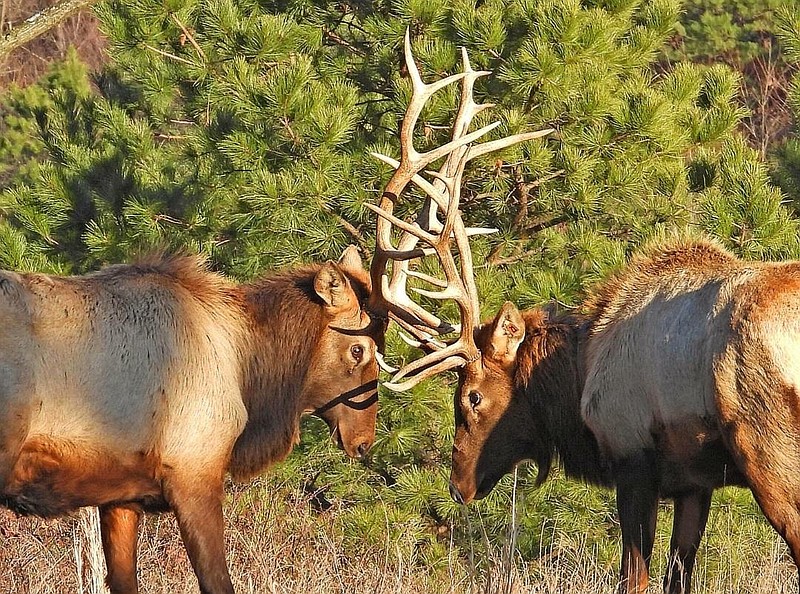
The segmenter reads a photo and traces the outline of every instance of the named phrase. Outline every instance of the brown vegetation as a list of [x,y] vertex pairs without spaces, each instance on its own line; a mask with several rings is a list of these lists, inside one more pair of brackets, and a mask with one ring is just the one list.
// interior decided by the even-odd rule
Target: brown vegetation
[[[363,543],[356,553],[348,550],[336,518],[346,510],[338,503],[324,513],[315,512],[301,489],[284,486],[276,496],[276,486],[258,478],[249,485],[228,485],[226,512],[228,556],[233,559],[232,580],[241,594],[506,594],[612,594],[618,584],[612,568],[598,560],[598,550],[570,525],[555,527],[553,545],[530,562],[522,562],[513,550],[510,563],[497,548],[478,561],[488,569],[477,572],[453,549],[446,567],[431,567],[413,554],[407,554],[407,544],[388,540],[381,544]],[[55,521],[16,517],[10,512],[0,509],[0,594],[98,594],[102,590],[92,588],[92,543],[96,536],[87,524],[88,512]],[[773,594],[793,591],[794,569],[781,541],[757,542],[756,530],[732,530],[731,522],[753,523],[753,519],[732,518],[724,509],[712,510],[710,525],[725,536],[723,552],[719,551],[722,570],[701,563],[696,570],[705,594]],[[143,524],[139,542],[139,569],[143,584],[141,594],[196,594],[197,590],[175,520],[167,515],[150,517]],[[491,544],[499,546],[496,534]],[[649,592],[656,594],[660,591],[654,586]]]
[[[380,547],[365,546],[358,555],[348,556],[342,552],[342,539],[326,515],[316,515],[300,492],[286,493],[277,498],[267,493],[262,482],[257,479],[249,486],[229,484],[226,511],[228,557],[232,560],[231,576],[238,592],[245,594],[283,594],[327,592],[345,592],[355,594],[402,592],[406,594],[431,594],[439,590],[429,585],[432,574],[419,568],[413,559],[398,558],[392,542]],[[79,515],[56,520],[15,517],[11,512],[0,509],[0,594],[95,594],[85,584],[91,580],[87,555],[94,536],[87,534]],[[139,540],[139,570],[141,578],[140,594],[196,594],[197,584],[181,541],[177,524],[171,515],[149,517],[143,524]],[[78,575],[78,562],[84,564],[83,576]],[[85,545],[78,549],[72,545],[79,540]],[[465,591],[457,582],[455,592]],[[460,579],[467,579],[462,569]]]
[[[14,51],[5,62],[0,63],[0,90],[12,84],[23,86],[36,81],[49,67],[53,61],[63,58],[70,46],[74,46],[82,60],[94,71],[105,59],[105,39],[99,30],[97,20],[88,8],[69,18],[46,34]],[[56,4],[55,0],[0,0],[0,35],[6,33],[43,9]]]

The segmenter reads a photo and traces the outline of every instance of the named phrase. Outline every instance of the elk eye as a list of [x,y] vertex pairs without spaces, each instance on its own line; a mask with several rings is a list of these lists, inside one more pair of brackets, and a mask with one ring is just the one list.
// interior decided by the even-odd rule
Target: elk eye
[[363,346],[359,345],[353,345],[350,350],[353,357],[356,361],[361,361],[362,357],[363,359],[364,350]]
[[469,394],[469,402],[473,408],[477,407],[480,403],[482,399],[481,393],[477,391],[471,391]]

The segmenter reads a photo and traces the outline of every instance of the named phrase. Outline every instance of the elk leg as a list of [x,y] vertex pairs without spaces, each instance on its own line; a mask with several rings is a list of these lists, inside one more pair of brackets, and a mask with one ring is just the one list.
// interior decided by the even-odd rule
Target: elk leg
[[797,476],[797,472],[791,473],[785,472],[770,472],[764,464],[758,470],[746,467],[754,496],[766,517],[774,528],[786,542],[799,573],[798,578],[798,590],[800,590],[800,502],[797,497],[796,489],[790,484]]
[[206,475],[187,478],[173,478],[165,481],[165,496],[176,516],[182,537],[191,563],[199,582],[201,594],[235,594],[225,560],[224,523],[222,510],[223,488],[221,475],[212,479]]
[[702,489],[681,494],[675,498],[675,511],[670,548],[670,554],[667,572],[664,579],[664,592],[668,594],[689,594],[691,590],[691,579],[696,556],[707,521],[710,509],[712,490]]
[[137,546],[138,528],[142,513],[138,508],[131,506],[108,505],[100,508],[100,524],[102,543],[108,571],[107,584],[112,594],[138,594],[137,577]]
[[658,500],[656,469],[655,463],[651,456],[644,454],[627,459],[616,466],[615,473],[617,481],[617,503],[622,532],[623,545],[619,594],[646,594],[649,577],[649,566],[655,535]]
[[[800,474],[800,445],[797,440],[797,424],[799,420],[797,404],[800,399],[800,391],[779,386],[774,394],[766,392],[741,390],[738,395],[743,402],[739,402],[735,416],[724,417],[726,442],[741,471],[747,479],[756,500],[769,522],[787,544],[795,564],[800,573],[800,489],[797,478]],[[767,416],[761,412],[766,402],[771,404]],[[744,414],[752,409],[758,411]],[[800,578],[797,585],[800,591]]]

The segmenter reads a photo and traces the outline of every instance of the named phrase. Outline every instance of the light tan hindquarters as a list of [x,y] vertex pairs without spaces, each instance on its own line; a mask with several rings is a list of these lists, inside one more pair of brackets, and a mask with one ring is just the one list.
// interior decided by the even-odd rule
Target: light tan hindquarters
[[[0,336],[0,401],[5,414],[17,402],[28,413],[26,437],[28,453],[41,450],[40,444],[49,444],[49,466],[60,457],[51,453],[59,449],[85,451],[87,464],[95,454],[117,461],[123,468],[139,456],[151,465],[178,466],[189,474],[210,468],[222,473],[233,444],[247,420],[240,392],[238,352],[242,331],[221,291],[193,291],[165,273],[129,274],[123,269],[111,269],[92,276],[65,278],[4,273],[5,299],[0,302],[0,322],[6,330]],[[75,463],[72,453],[60,458]]]
[[39,408],[35,403],[35,371],[38,354],[34,337],[31,331],[32,323],[28,300],[19,275],[15,273],[0,271],[0,494],[7,482],[18,457],[23,444],[28,435],[33,414]]
[[714,343],[710,338],[718,332],[726,332],[711,313],[715,310],[723,287],[718,283],[710,283],[693,292],[668,295],[655,289],[648,299],[618,318],[593,339],[582,403],[582,415],[605,451],[617,459],[655,447],[654,436],[666,427],[685,427],[694,435],[699,427],[711,424],[716,417],[712,371]]
[[736,336],[716,360],[717,398],[721,420],[730,446],[750,483],[754,494],[768,519],[787,542],[796,563],[800,565],[800,463],[800,442],[797,438],[797,428],[800,424],[800,264],[768,267],[758,282],[750,284],[732,312],[732,326]]
[[[765,265],[738,260],[714,245],[688,243],[636,259],[621,275],[607,283],[595,301],[597,310],[587,361],[587,377],[580,407],[583,417],[607,454],[616,459],[655,447],[654,439],[666,428],[670,428],[671,439],[703,440],[702,427],[717,428],[718,418],[714,381],[714,362],[719,352],[732,339],[731,312],[746,286],[763,274]],[[686,435],[675,435],[675,428],[687,427]]]

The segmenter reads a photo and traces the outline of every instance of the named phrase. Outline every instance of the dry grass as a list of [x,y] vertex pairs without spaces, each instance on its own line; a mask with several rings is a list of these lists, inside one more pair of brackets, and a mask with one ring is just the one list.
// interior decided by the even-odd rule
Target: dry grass
[[[389,542],[384,548],[366,548],[357,556],[349,558],[341,553],[341,540],[326,517],[313,511],[302,497],[275,501],[257,500],[246,488],[233,488],[226,505],[228,559],[237,593],[284,594],[303,592],[344,592],[355,594],[402,592],[411,594],[453,590],[447,586],[438,591],[426,573],[411,559],[402,558]],[[92,553],[98,550],[96,523],[87,522],[91,517],[87,511],[62,520],[43,520],[17,517],[3,509],[0,513],[0,594],[96,594],[91,584]],[[197,592],[197,585],[179,536],[176,522],[171,514],[147,517],[140,532],[139,547],[140,587],[142,594],[161,593],[180,594]]]
[[[602,565],[596,560],[602,558],[578,531],[558,526],[553,529],[552,546],[533,561],[523,562],[514,545],[514,521],[506,535],[486,535],[484,544],[489,554],[478,560],[482,571],[472,569],[467,555],[458,556],[452,548],[448,567],[441,569],[428,568],[417,558],[404,556],[398,543],[387,542],[382,546],[367,546],[351,555],[342,554],[342,537],[336,530],[329,514],[314,512],[300,491],[269,498],[258,484],[254,488],[232,487],[226,504],[228,553],[234,584],[240,594],[340,593],[355,594],[422,593],[543,594],[614,594],[616,586],[616,563]],[[97,540],[95,512],[84,511],[68,519],[47,521],[17,517],[4,510],[0,514],[0,594],[99,594],[105,590],[96,578],[104,573]],[[703,545],[695,577],[695,594],[775,594],[796,591],[796,571],[780,538],[760,529],[750,532],[739,529],[724,543],[724,550],[713,550],[716,544]],[[141,593],[196,594],[197,587],[171,514],[148,517],[141,530],[139,546]],[[710,542],[714,543],[725,537],[727,524],[743,520],[721,512],[712,517],[709,529],[718,534]],[[666,556],[666,542],[657,543],[657,555]],[[653,574],[661,573],[664,559],[657,559]],[[660,592],[658,577],[650,591]]]

